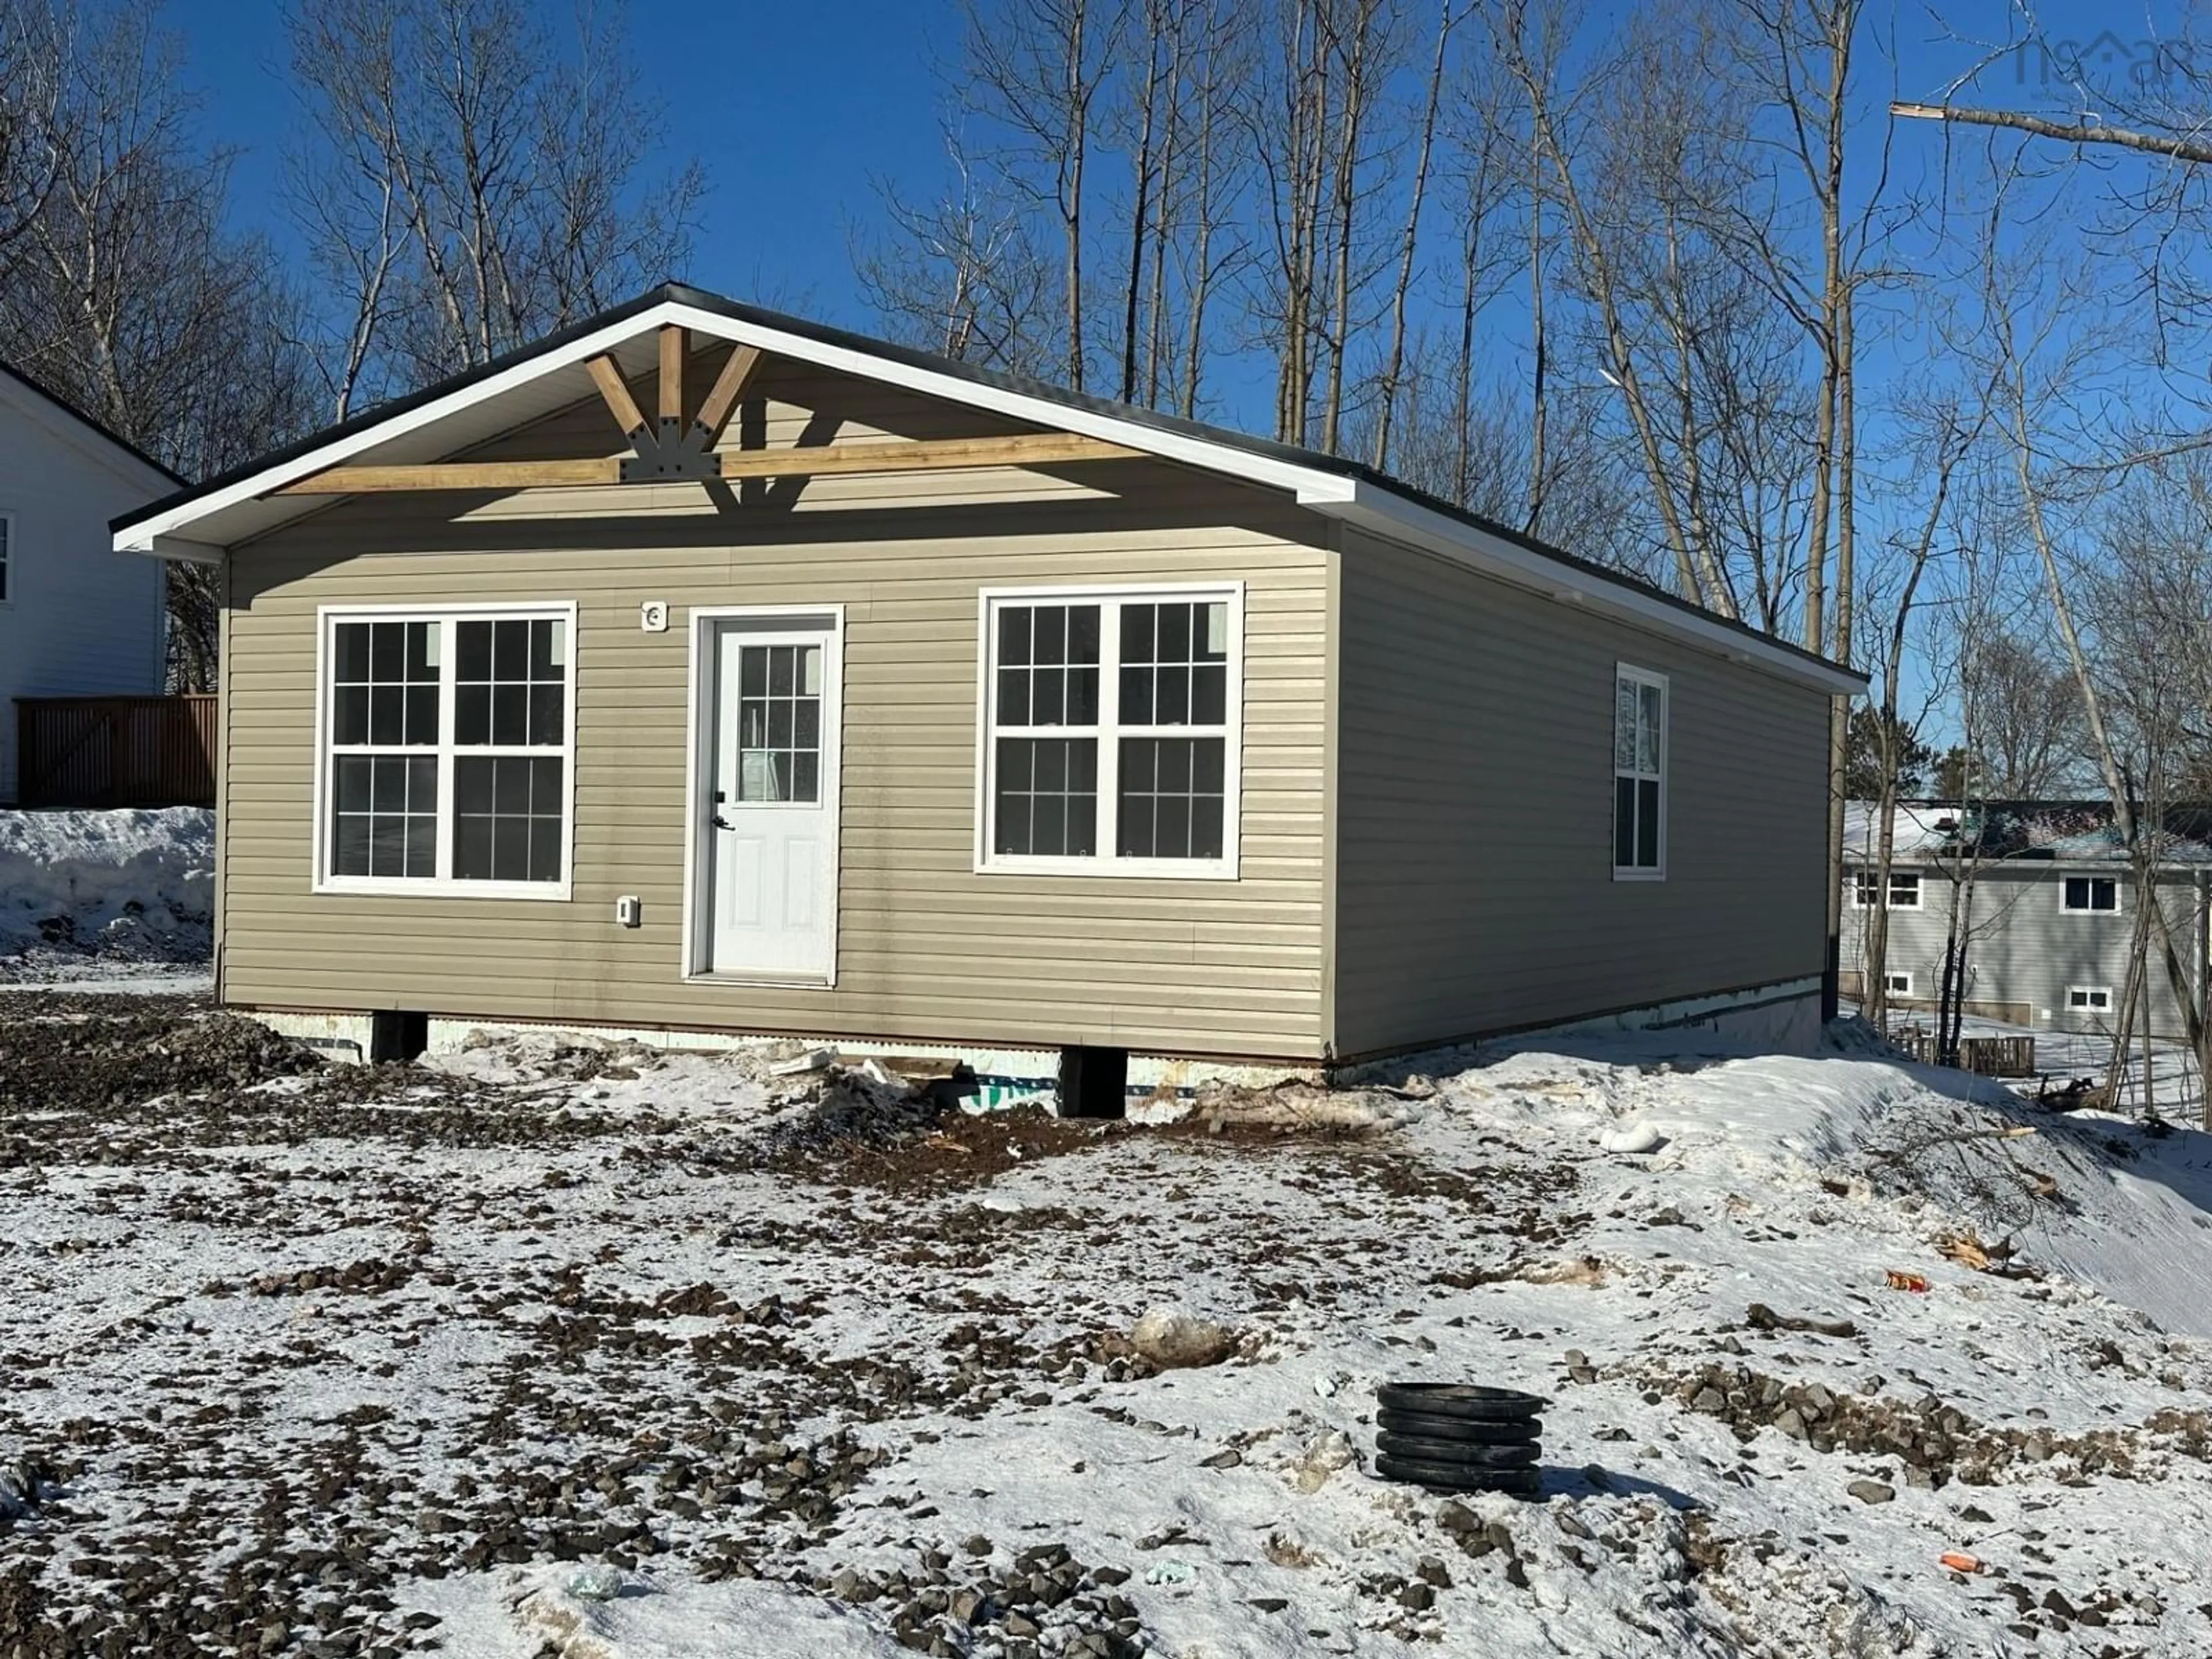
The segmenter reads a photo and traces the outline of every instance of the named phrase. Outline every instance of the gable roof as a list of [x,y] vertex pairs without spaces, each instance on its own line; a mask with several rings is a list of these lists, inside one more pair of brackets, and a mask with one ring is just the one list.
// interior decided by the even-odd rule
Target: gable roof
[[1174,461],[1291,492],[1301,505],[1396,540],[1409,542],[1564,602],[1583,605],[1833,694],[1863,691],[1864,676],[1638,580],[1563,551],[1414,489],[1362,463],[1085,394],[748,305],[672,283],[422,391],[378,406],[294,444],[115,519],[112,526],[118,548],[176,557],[209,557],[313,509],[328,497],[267,497],[266,492],[374,449],[377,462],[422,462],[489,440],[593,394],[581,367],[592,356],[612,356],[628,376],[642,374],[655,359],[654,329],[673,325],[822,368],[884,381],[1035,424],[1094,436]]
[[173,484],[184,487],[185,478],[82,410],[73,403],[5,360],[0,360],[0,377],[28,392],[33,399],[59,411],[73,423],[114,451]]

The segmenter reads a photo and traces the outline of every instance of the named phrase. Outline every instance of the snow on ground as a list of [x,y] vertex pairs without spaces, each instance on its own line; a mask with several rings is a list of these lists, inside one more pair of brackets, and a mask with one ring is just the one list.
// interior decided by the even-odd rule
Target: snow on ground
[[[1373,1129],[1290,1127],[1298,1112],[1203,1104],[1182,1124],[1110,1126],[894,1109],[849,1090],[822,1102],[751,1057],[505,1040],[425,1067],[327,1069],[185,1003],[44,997],[0,1007],[0,1339],[18,1382],[0,1396],[0,1471],[15,1470],[15,1519],[0,1549],[0,1652],[18,1626],[67,1632],[31,1653],[94,1651],[106,1630],[133,1650],[651,1659],[696,1655],[1324,1655],[2201,1656],[2211,1650],[2212,1136],[2039,1112],[1991,1084],[1886,1060],[1850,1027],[1818,1058],[1707,1054],[1659,1036],[1524,1046],[1374,1102]],[[1372,1475],[1374,1387],[1390,1377],[1489,1382],[1547,1395],[1541,1498],[1448,1499]],[[1220,1320],[1238,1339],[1225,1364],[1162,1373],[1132,1352],[1126,1334],[1156,1305]],[[1969,1233],[2039,1276],[1976,1273],[1940,1251]],[[1644,1123],[1664,1139],[1645,1154],[1603,1153],[1598,1137]]]
[[0,811],[0,981],[145,978],[149,965],[201,962],[210,955],[213,900],[214,813],[204,808],[154,810]]

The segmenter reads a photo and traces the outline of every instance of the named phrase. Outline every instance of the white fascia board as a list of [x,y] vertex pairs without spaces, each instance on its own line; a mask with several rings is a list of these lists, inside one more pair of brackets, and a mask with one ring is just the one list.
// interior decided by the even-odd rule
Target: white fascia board
[[1560,602],[1605,612],[1648,631],[1674,636],[1696,647],[1838,696],[1856,696],[1867,690],[1866,677],[1808,659],[1722,621],[1551,558],[1364,481],[1354,481],[1349,501],[1300,498],[1318,511],[1394,540],[1406,542]]
[[115,550],[136,553],[167,561],[207,565],[221,565],[228,550],[221,545],[173,536],[147,536],[136,527],[115,538]]

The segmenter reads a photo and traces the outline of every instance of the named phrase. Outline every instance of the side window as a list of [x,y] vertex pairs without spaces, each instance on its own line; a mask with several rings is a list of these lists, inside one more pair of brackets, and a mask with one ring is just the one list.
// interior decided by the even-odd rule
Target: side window
[[2118,882],[2114,878],[2066,877],[2063,887],[2063,908],[2069,913],[2109,914],[2118,911]]
[[1615,878],[1656,879],[1664,877],[1668,682],[1662,676],[1622,664],[1616,670],[1614,755],[1614,819],[1613,858]]

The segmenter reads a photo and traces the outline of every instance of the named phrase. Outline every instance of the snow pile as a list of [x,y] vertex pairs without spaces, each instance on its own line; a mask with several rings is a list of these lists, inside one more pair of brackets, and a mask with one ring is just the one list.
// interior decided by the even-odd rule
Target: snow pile
[[0,978],[22,977],[33,962],[46,964],[91,958],[140,963],[204,961],[210,951],[214,882],[214,813],[204,808],[0,812]]

